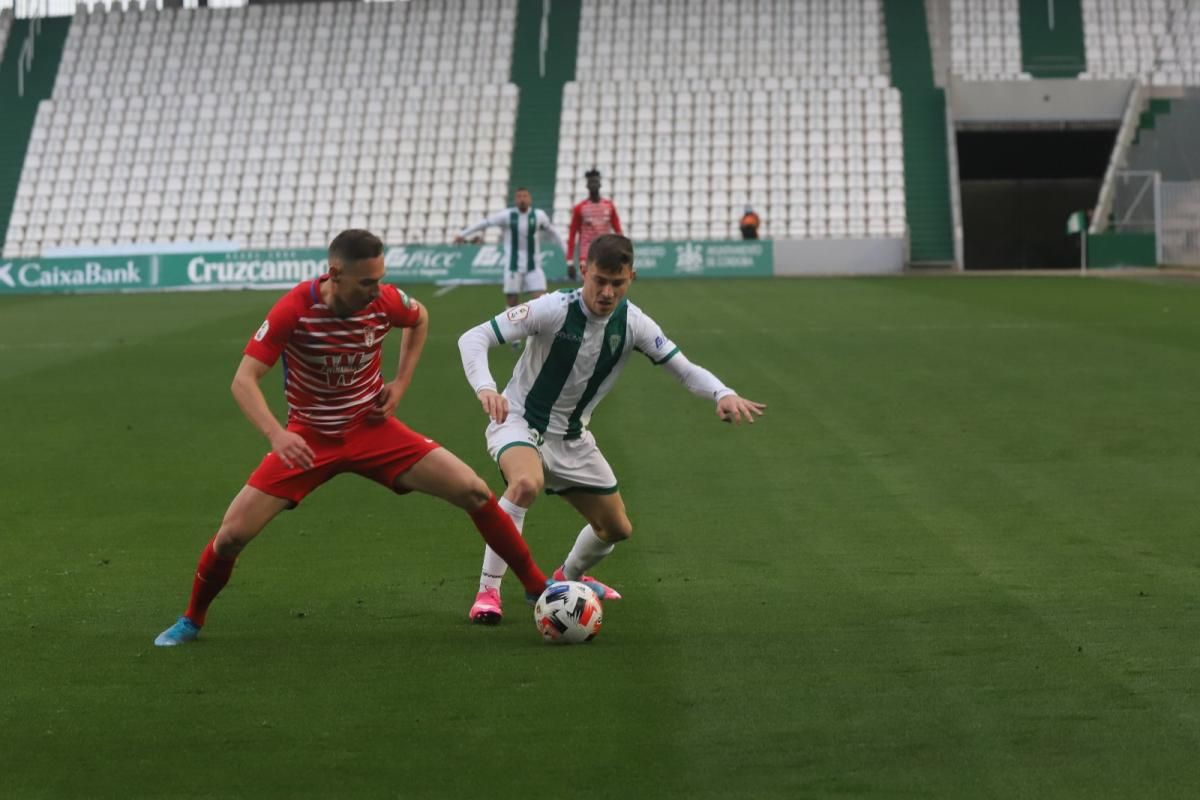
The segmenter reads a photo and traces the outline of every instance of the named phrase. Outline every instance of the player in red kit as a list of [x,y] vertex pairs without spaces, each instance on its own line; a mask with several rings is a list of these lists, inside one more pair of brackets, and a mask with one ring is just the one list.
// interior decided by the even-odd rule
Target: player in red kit
[[601,178],[599,171],[593,168],[587,172],[585,176],[589,197],[574,207],[569,228],[566,258],[568,266],[568,278],[574,280],[576,276],[575,245],[578,237],[579,263],[585,263],[591,242],[601,235],[610,233],[623,234],[616,208],[610,199],[602,198],[600,194]]
[[[392,415],[408,387],[427,336],[428,316],[424,307],[395,287],[380,283],[385,275],[382,241],[365,230],[349,230],[340,233],[329,246],[329,273],[294,287],[277,302],[246,346],[231,391],[244,414],[271,444],[271,449],[228,508],[219,529],[201,553],[186,613],[154,640],[157,646],[175,646],[196,639],[210,604],[227,583],[239,553],[281,511],[294,507],[309,493],[340,472],[354,472],[402,494],[415,490],[436,496],[465,510],[485,540],[520,576],[528,593],[536,597],[547,583],[510,518],[502,509],[484,481],[468,466],[432,439],[411,430]],[[258,383],[282,355],[284,362],[285,389],[289,410],[287,426],[281,426],[268,407]],[[403,329],[395,380],[384,383],[380,369],[382,340],[394,327]]]

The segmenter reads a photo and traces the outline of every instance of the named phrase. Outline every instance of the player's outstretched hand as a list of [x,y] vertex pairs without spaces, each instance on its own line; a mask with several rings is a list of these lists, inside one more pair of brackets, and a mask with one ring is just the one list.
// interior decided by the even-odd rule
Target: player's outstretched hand
[[315,461],[315,453],[300,435],[291,431],[282,430],[270,440],[273,452],[290,468],[310,469]]
[[476,394],[481,403],[482,408],[489,417],[498,424],[503,423],[507,417],[509,408],[507,399],[502,395],[491,389],[482,389]]
[[716,412],[721,421],[739,424],[744,420],[753,424],[755,415],[762,416],[767,405],[742,398],[737,395],[727,395],[718,402]]
[[465,243],[464,237],[460,236],[456,236],[453,240],[453,244],[460,245]]
[[375,420],[387,419],[393,415],[404,391],[393,383],[385,383],[382,390],[376,399],[375,406],[370,413],[370,417]]

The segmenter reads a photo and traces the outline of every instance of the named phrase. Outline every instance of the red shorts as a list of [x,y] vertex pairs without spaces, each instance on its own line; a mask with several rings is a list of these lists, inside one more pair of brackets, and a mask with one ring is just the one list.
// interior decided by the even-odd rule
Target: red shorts
[[440,447],[435,441],[412,430],[393,417],[379,423],[364,422],[341,437],[329,436],[290,422],[286,429],[302,436],[315,453],[314,464],[307,469],[286,466],[274,452],[269,453],[248,479],[247,484],[269,495],[291,501],[293,506],[318,487],[340,473],[351,472],[364,476],[400,493],[407,491],[395,489],[395,480],[430,452]]

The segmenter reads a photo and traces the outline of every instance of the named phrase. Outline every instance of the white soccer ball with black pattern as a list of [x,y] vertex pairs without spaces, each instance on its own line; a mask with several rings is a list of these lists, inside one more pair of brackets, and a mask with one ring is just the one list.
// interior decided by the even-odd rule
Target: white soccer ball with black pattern
[[562,581],[549,586],[536,602],[534,609],[535,623],[543,638],[548,642],[566,644],[580,643],[592,640],[600,630],[603,614],[601,602],[595,592],[583,583],[574,581]]

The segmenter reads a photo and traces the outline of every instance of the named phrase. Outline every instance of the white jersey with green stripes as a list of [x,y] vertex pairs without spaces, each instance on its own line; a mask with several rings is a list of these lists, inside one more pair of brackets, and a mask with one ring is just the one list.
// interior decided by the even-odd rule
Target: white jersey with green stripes
[[545,212],[539,209],[531,208],[524,213],[513,207],[495,213],[485,221],[487,225],[504,229],[502,241],[503,247],[503,269],[507,272],[517,272],[532,271],[539,267],[540,241],[541,235],[549,232],[551,228],[551,220]]
[[587,309],[579,289],[551,293],[508,310],[493,319],[490,327],[499,344],[524,339],[527,344],[503,393],[509,404],[509,415],[523,417],[532,428],[542,433],[570,437],[582,436],[596,407],[613,387],[632,351],[640,351],[655,364],[665,363],[679,351],[652,319],[625,298],[610,315],[601,318]]

